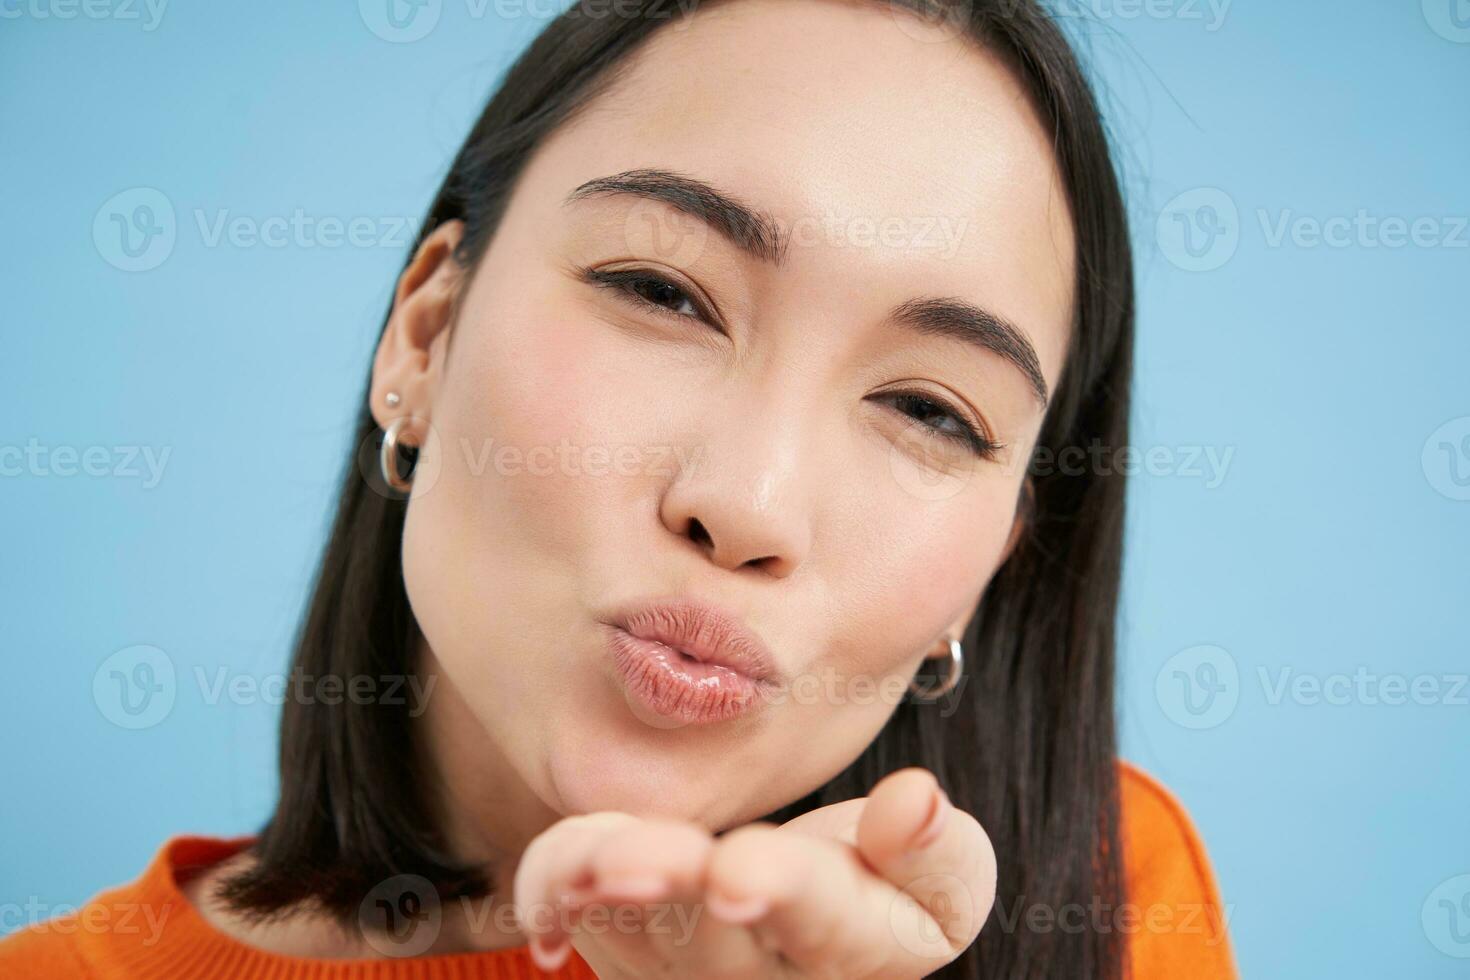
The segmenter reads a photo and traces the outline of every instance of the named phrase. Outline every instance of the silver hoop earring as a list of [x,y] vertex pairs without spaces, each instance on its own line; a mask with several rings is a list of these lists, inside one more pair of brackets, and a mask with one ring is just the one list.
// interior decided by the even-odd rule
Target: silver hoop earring
[[380,451],[380,465],[383,477],[388,486],[399,492],[408,492],[412,485],[411,479],[405,479],[399,474],[397,450],[400,433],[404,427],[411,419],[407,416],[400,416],[392,421],[386,430]]
[[927,687],[916,684],[914,680],[910,681],[908,691],[920,700],[933,700],[951,691],[958,683],[963,670],[963,649],[959,640],[951,637],[948,641],[950,660],[950,669],[943,682],[933,687]]

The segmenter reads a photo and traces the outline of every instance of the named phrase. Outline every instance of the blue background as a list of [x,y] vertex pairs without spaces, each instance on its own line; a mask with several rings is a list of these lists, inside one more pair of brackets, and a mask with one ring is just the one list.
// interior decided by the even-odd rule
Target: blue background
[[[1141,293],[1135,443],[1173,456],[1132,481],[1120,672],[1124,753],[1166,782],[1188,807],[1210,848],[1244,976],[1466,976],[1470,903],[1454,923],[1438,900],[1463,901],[1470,883],[1470,691],[1452,689],[1467,669],[1466,617],[1470,452],[1467,303],[1470,201],[1470,9],[1437,2],[1234,2],[1218,17],[1195,0],[1089,0],[1073,20],[1101,77],[1134,215]],[[273,800],[275,705],[207,701],[215,680],[280,673],[316,556],[377,327],[416,224],[449,159],[500,73],[552,12],[547,5],[444,0],[438,22],[419,40],[397,41],[374,4],[170,4],[159,21],[37,15],[66,8],[30,0],[20,16],[0,20],[0,217],[0,447],[105,447],[112,477],[33,471],[0,477],[6,526],[0,560],[5,682],[0,688],[5,804],[0,809],[0,932],[134,876],[168,834],[252,832]],[[108,657],[139,644],[161,648],[176,671],[171,709],[141,729],[92,680]],[[216,218],[289,216],[367,218],[373,246],[208,244]],[[175,243],[152,268],[133,272],[109,221],[145,202],[136,187],[158,190],[175,213]],[[1309,224],[1362,213],[1371,221],[1430,219],[1419,244],[1385,245],[1383,226],[1314,244]],[[1439,686],[1430,703],[1385,703],[1388,675]],[[156,486],[141,459],[125,467],[121,446],[170,451]],[[1332,699],[1288,686],[1301,676],[1348,696]],[[1229,466],[1212,472],[1190,447],[1209,447]]]

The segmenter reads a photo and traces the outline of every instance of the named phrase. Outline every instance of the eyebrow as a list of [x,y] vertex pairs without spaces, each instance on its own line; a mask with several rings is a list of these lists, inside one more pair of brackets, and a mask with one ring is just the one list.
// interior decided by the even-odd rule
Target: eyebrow
[[[760,261],[780,266],[788,253],[789,240],[772,217],[701,180],[665,170],[637,169],[590,180],[578,186],[565,198],[564,205],[595,196],[624,194],[660,201],[708,225],[742,251]],[[1049,400],[1048,389],[1034,348],[1023,331],[1007,319],[966,301],[948,297],[926,297],[907,300],[890,310],[889,320],[925,335],[947,337],[999,355],[1022,373],[1044,410]]]
[[995,353],[1009,362],[1024,375],[1041,407],[1045,409],[1049,400],[1049,393],[1035,350],[1023,331],[1004,318],[987,310],[962,300],[951,298],[922,298],[906,301],[890,311],[890,319],[914,329],[923,334],[949,337]]
[[774,219],[703,181],[667,171],[651,169],[639,169],[594,179],[581,184],[566,197],[565,205],[595,195],[628,194],[661,201],[707,224],[743,251],[755,258],[779,266],[784,260],[789,242]]

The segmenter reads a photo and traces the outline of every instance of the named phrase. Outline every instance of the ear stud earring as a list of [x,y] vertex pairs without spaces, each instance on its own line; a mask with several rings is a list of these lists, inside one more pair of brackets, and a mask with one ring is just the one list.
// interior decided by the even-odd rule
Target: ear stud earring
[[397,407],[401,401],[399,394],[395,391],[389,391],[385,397],[386,404],[390,407]]

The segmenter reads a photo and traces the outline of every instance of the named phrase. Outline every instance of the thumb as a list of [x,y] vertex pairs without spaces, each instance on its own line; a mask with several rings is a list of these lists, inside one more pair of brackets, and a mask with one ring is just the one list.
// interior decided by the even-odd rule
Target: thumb
[[948,941],[962,949],[974,940],[993,906],[996,884],[996,859],[989,837],[972,815],[954,807],[932,773],[919,767],[908,767],[888,774],[875,785],[857,822],[856,843],[858,853],[873,871],[917,903],[916,915],[926,913]]

